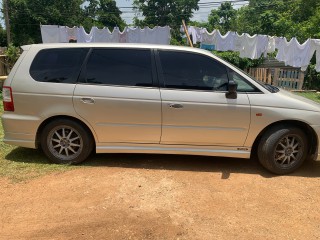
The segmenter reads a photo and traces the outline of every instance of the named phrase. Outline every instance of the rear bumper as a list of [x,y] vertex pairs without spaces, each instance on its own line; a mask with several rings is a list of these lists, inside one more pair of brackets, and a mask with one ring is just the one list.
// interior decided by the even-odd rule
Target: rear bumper
[[18,133],[5,132],[4,134],[5,134],[3,141],[4,143],[17,146],[29,148],[36,148],[36,143],[35,145],[36,140],[36,136],[32,134]]
[[3,142],[7,144],[19,146],[29,148],[36,148],[36,135],[38,127],[40,123],[40,119],[30,116],[17,115],[12,113],[6,113],[2,115],[2,123],[4,131],[4,137]]

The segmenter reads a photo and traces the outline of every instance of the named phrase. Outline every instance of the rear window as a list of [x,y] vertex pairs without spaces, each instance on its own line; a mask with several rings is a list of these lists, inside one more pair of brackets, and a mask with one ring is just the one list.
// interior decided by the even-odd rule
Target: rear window
[[73,49],[49,49],[40,51],[36,56],[31,66],[30,70],[30,74],[34,80],[41,82],[64,83],[76,83],[78,76],[80,72],[81,66],[86,56],[88,49],[71,48]]

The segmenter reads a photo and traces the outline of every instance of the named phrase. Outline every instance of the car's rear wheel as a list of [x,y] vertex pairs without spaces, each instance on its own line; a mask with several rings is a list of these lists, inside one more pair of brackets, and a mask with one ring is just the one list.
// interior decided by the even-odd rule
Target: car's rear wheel
[[303,163],[307,157],[308,153],[308,143],[307,138],[304,132],[298,128],[294,127],[277,126],[268,130],[263,136],[258,147],[258,157],[261,164],[267,169],[273,173],[278,174],[287,174],[292,172],[299,168]]
[[93,147],[93,141],[87,129],[80,124],[74,121],[67,119],[58,119],[47,124],[44,128],[41,135],[41,146],[43,150],[46,155],[53,163],[64,164],[76,164],[81,162],[85,160],[89,156],[92,151]]

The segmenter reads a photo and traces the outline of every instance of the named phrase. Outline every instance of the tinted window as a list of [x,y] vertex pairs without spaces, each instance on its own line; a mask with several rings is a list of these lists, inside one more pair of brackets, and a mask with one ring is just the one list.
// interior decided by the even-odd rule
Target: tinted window
[[166,88],[189,89],[203,90],[207,90],[226,91],[227,87],[228,79],[226,67],[213,59],[208,57],[197,54],[179,52],[167,51],[159,51],[163,71],[163,75],[164,83]]
[[96,84],[118,85],[135,86],[152,86],[151,54],[150,50],[117,49],[116,49],[95,49],[92,53],[87,64],[87,75],[86,79],[87,83]]
[[30,71],[30,76],[37,81],[43,82],[64,83],[75,83],[79,74],[81,66],[88,51],[87,49],[49,49],[40,51],[36,56],[31,66]]
[[229,74],[230,80],[231,80],[235,81],[238,85],[237,90],[239,92],[261,92],[258,89],[251,84],[244,78],[234,71],[230,69]]

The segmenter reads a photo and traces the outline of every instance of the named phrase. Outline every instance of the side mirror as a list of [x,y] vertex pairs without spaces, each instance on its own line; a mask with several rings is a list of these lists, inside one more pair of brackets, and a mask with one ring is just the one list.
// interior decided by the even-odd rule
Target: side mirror
[[226,98],[231,99],[236,99],[237,97],[237,90],[238,84],[234,81],[229,81],[228,86],[228,92],[226,94]]

